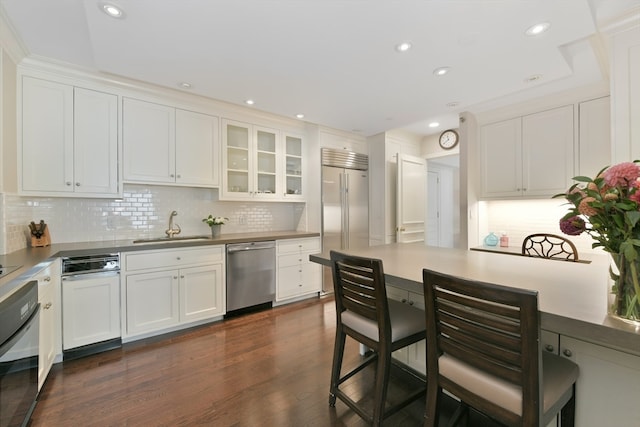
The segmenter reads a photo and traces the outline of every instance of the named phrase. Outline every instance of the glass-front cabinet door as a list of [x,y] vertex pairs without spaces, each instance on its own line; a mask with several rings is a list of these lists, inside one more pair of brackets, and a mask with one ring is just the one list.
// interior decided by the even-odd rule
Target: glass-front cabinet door
[[229,200],[281,199],[280,182],[281,168],[279,160],[282,152],[280,145],[279,134],[277,130],[225,119],[223,123],[223,180],[221,188],[221,199]]
[[250,135],[250,126],[236,122],[224,121],[223,139],[225,152],[223,162],[224,160],[223,192],[228,195],[234,195],[240,198],[248,197],[251,191],[250,170],[251,165],[250,163],[251,155],[250,150],[251,144]]
[[277,192],[279,167],[277,163],[278,149],[278,133],[276,130],[254,126],[255,142],[255,168],[254,175],[255,183],[253,196],[257,198],[263,198],[270,199],[279,197]]
[[285,164],[285,190],[284,194],[285,198],[292,198],[297,199],[303,197],[303,166],[302,143],[302,139],[298,136],[284,134]]

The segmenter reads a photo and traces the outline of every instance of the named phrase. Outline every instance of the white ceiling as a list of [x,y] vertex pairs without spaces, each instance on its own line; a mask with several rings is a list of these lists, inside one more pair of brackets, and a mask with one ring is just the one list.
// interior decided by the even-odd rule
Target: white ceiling
[[[457,112],[473,111],[489,101],[495,106],[500,99],[535,97],[550,90],[568,89],[602,81],[607,59],[596,53],[592,39],[600,25],[640,5],[640,0],[113,0],[126,14],[124,19],[112,19],[101,11],[101,2],[93,0],[0,0],[4,13],[29,54],[178,89],[178,82],[191,82],[190,92],[241,105],[247,99],[255,100],[254,108],[290,117],[303,112],[307,121],[368,136],[386,130],[402,128],[421,134],[440,132],[443,128],[457,127]],[[552,23],[549,31],[535,39],[524,35],[525,29],[541,20]],[[407,53],[397,53],[395,45],[409,40],[413,47]],[[443,66],[452,67],[445,77],[434,77],[433,69]],[[441,121],[440,129],[428,129],[426,122]],[[524,83],[532,75],[542,76],[536,82]]]

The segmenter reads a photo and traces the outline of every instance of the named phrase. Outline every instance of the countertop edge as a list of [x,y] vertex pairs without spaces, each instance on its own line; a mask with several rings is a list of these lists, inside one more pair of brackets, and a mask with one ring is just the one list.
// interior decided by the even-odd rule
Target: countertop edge
[[281,240],[314,237],[320,237],[320,232],[276,231],[261,232],[235,233],[222,234],[218,237],[199,240],[182,240],[147,243],[133,243],[133,239],[124,240],[60,243],[44,247],[29,247],[0,256],[0,264],[8,266],[21,265],[19,269],[0,279],[0,300],[2,300],[17,290],[34,275],[47,266],[57,258],[68,256],[90,255],[107,252],[127,252],[194,247],[212,246],[255,241]]

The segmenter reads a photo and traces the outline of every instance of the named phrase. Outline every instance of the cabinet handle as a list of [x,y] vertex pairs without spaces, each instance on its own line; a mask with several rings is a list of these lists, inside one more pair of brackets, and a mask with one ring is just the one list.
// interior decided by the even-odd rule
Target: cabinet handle
[[43,310],[44,308],[45,310],[51,308],[52,304],[53,303],[49,302],[47,303],[43,306]]
[[554,351],[554,346],[550,344],[548,344],[545,346],[545,350],[551,353],[555,352]]
[[563,352],[564,356],[568,357],[572,357],[572,351],[568,349],[567,349],[563,350]]
[[49,276],[47,276],[43,278],[43,281],[48,282],[52,281],[51,280],[51,277]]

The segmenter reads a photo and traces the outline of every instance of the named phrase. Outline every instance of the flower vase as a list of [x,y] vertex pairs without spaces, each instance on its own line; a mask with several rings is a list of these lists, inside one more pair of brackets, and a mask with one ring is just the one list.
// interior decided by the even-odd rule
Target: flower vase
[[640,259],[630,261],[622,254],[611,254],[612,259],[609,271],[611,284],[608,311],[610,315],[635,324],[640,326],[640,302],[638,298],[640,294]]
[[221,224],[212,224],[211,226],[212,238],[216,238],[220,236],[221,230]]

